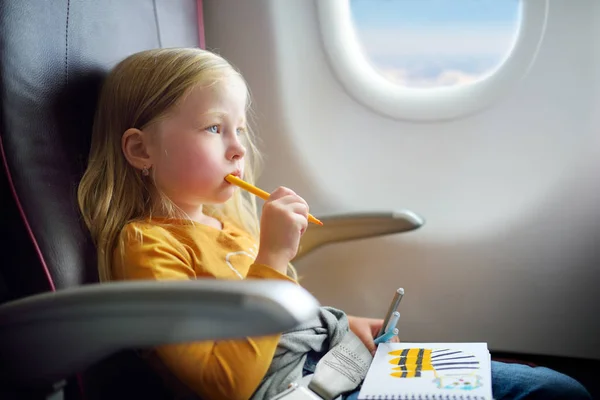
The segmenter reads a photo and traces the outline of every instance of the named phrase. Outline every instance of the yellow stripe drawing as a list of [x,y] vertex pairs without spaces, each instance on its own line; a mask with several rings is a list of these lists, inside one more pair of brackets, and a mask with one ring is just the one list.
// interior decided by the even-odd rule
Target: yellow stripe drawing
[[471,390],[476,388],[482,386],[481,377],[475,373],[481,368],[479,362],[474,355],[458,350],[438,349],[411,348],[392,351],[387,354],[392,357],[388,362],[394,366],[390,375],[397,378],[422,378],[424,372],[433,372],[434,382],[439,389],[454,389]]

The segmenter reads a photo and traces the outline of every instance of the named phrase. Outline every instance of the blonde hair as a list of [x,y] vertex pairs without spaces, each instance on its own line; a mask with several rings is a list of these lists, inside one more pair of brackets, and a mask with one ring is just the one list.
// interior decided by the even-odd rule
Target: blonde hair
[[[88,165],[78,187],[78,202],[84,221],[90,232],[98,253],[98,269],[101,282],[111,280],[113,276],[111,268],[113,255],[121,231],[128,222],[152,217],[152,179],[144,179],[139,171],[128,163],[122,151],[121,136],[128,128],[136,128],[141,130],[164,117],[175,106],[198,84],[209,84],[218,79],[235,74],[245,82],[240,73],[221,57],[211,52],[196,48],[149,49],[129,56],[114,67],[103,84],[95,113]],[[217,215],[221,214],[231,219],[258,241],[259,237],[259,224],[255,197],[237,190],[232,198],[222,205],[204,207],[207,214]],[[261,156],[255,144],[254,136],[249,128],[246,138],[247,144],[244,179],[252,184],[256,181]],[[168,217],[181,218],[176,206],[162,194],[159,202]],[[296,273],[291,264],[287,273],[296,280]],[[247,110],[251,106],[248,99]]]

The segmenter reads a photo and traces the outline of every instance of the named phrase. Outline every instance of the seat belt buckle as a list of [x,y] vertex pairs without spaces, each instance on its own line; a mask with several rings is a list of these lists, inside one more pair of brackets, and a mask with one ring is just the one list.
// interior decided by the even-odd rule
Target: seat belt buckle
[[323,400],[322,398],[312,391],[306,387],[294,382],[289,385],[288,389],[283,392],[278,394],[269,400]]

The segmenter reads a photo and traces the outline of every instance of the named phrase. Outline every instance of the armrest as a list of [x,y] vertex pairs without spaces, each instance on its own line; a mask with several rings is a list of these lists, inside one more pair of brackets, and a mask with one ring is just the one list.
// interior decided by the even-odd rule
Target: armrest
[[41,384],[52,383],[71,375],[122,349],[149,347],[161,344],[212,339],[227,339],[274,334],[288,329],[316,315],[319,305],[315,298],[300,286],[286,281],[260,280],[230,281],[216,280],[198,280],[194,281],[141,281],[94,284],[37,295],[0,305],[0,358],[3,372],[0,380],[8,380],[18,384]]
[[318,217],[323,222],[324,226],[310,226],[304,234],[301,240],[299,250],[294,262],[317,248],[330,243],[359,239],[391,234],[405,232],[415,230],[421,227],[425,222],[423,218],[412,212],[407,210],[403,210],[396,212],[366,213],[353,213]]

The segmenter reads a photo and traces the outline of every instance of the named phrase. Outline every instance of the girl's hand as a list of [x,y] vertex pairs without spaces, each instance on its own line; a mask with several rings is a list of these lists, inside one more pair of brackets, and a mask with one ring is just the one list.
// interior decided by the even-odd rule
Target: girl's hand
[[268,265],[282,273],[286,273],[288,264],[297,254],[300,239],[307,227],[308,221],[309,207],[305,200],[289,189],[284,187],[278,187],[270,196],[263,206],[261,219],[260,244],[256,262]]
[[[348,316],[349,326],[351,330],[365,345],[372,355],[375,355],[376,347],[374,340],[381,329],[383,325],[383,319],[376,319]],[[394,336],[389,342],[399,342],[398,336]]]

